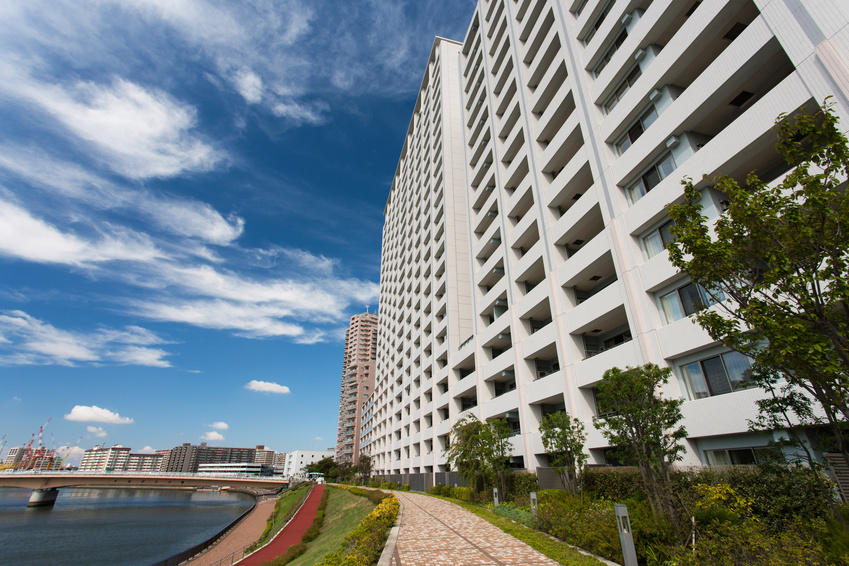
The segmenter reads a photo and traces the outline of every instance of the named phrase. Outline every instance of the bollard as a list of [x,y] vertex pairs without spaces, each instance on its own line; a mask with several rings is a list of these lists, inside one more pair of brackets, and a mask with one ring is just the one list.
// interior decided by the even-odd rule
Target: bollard
[[623,553],[623,566],[638,566],[634,544],[627,507],[623,504],[615,504],[614,506],[619,534]]
[[494,507],[498,507],[499,503],[498,488],[493,488],[493,495]]
[[533,517],[536,518],[537,510],[537,493],[535,492],[530,492],[530,500],[531,512]]

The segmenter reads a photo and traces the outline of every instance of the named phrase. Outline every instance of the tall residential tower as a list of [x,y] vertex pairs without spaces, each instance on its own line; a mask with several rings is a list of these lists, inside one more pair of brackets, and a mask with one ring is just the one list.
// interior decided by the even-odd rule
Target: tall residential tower
[[432,49],[387,202],[383,237],[376,393],[369,403],[363,441],[379,474],[445,472],[449,430],[465,413],[507,419],[512,429],[512,465],[533,470],[549,465],[537,427],[546,413],[564,409],[587,424],[590,463],[605,464],[608,445],[590,420],[598,414],[594,387],[607,369],[652,362],[675,372],[663,395],[681,398],[687,432],[685,465],[751,462],[768,439],[747,431],[762,391],[743,386],[749,360],[718,345],[688,317],[705,293],[672,267],[664,248],[670,237],[665,205],[683,198],[681,178],[692,177],[703,190],[704,213],[714,218],[723,212],[723,196],[701,178],[723,173],[741,180],[753,169],[767,182],[778,181],[787,168],[773,147],[775,117],[820,105],[830,94],[843,124],[849,124],[849,3],[836,0],[479,0],[463,43],[437,38]]
[[335,456],[336,461],[356,464],[359,460],[362,413],[365,401],[374,389],[378,315],[374,313],[365,313],[351,316],[349,328],[346,333],[345,354],[344,353],[340,397],[340,403]]

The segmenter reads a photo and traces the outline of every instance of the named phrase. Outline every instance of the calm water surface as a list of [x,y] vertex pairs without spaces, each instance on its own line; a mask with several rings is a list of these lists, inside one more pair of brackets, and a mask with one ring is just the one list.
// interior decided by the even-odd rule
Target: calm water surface
[[25,508],[32,490],[0,489],[0,565],[31,566],[62,565],[109,566],[149,566],[202,542],[218,532],[252,505],[253,498],[243,494],[169,490],[89,489],[62,488],[54,509]]

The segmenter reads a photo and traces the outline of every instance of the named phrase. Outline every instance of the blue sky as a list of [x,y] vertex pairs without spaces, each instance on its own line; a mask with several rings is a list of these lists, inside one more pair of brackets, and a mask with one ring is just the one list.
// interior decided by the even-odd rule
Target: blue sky
[[474,8],[472,0],[251,1],[173,0],[8,0],[0,4],[0,278],[0,436],[6,435],[6,449],[23,444],[50,417],[44,436],[47,446],[122,444],[135,450],[169,448],[184,442],[232,446],[264,444],[278,451],[334,446],[344,331],[350,316],[377,304],[383,208],[434,35],[462,39]]

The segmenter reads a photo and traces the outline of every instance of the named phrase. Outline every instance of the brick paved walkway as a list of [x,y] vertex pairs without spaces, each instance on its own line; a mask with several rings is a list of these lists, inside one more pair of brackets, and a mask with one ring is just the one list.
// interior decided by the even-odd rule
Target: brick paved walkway
[[457,506],[439,499],[423,495],[395,491],[402,506],[401,525],[392,566],[468,566],[557,565],[557,563],[479,517]]
[[240,551],[233,557],[233,553],[238,551],[257,540],[261,536],[274,509],[276,498],[259,502],[251,514],[247,517],[230,533],[203,554],[186,563],[190,566],[228,566],[243,557]]

